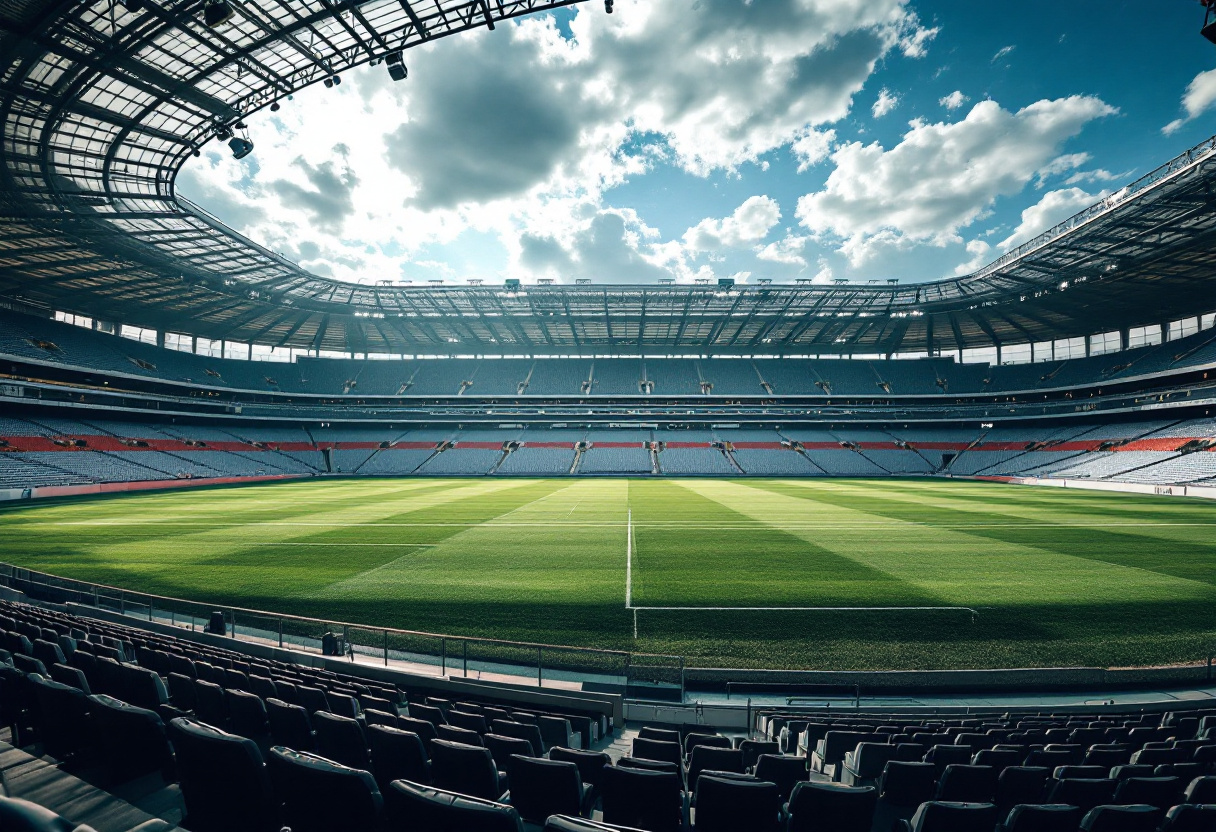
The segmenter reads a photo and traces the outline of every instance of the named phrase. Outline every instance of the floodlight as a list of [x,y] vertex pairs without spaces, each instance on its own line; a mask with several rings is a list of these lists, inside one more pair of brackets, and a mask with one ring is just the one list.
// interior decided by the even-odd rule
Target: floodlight
[[269,108],[271,112],[278,112],[282,106],[276,101],[271,103]]
[[605,12],[612,15],[613,11],[614,0],[605,0]]
[[1211,42],[1216,43],[1216,0],[1199,0],[1205,6],[1205,15],[1204,24],[1201,30],[1201,34]]
[[405,80],[408,76],[408,71],[402,59],[402,52],[398,50],[387,55],[385,59],[390,77],[394,82]]
[[146,4],[145,0],[122,0],[121,4],[129,13],[137,13],[141,11],[145,8]]
[[239,160],[244,158],[250,154],[254,149],[254,145],[250,140],[239,137],[234,137],[228,142],[229,146],[233,153],[234,158]]
[[203,11],[203,21],[206,26],[210,28],[216,28],[226,23],[232,18],[234,11],[228,0],[207,0],[206,4]]

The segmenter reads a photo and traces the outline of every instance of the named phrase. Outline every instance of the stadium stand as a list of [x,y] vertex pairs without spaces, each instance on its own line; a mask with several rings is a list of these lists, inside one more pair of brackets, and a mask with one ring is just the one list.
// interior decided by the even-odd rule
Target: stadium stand
[[[489,685],[468,701],[435,700],[407,674],[388,681],[295,662],[288,654],[270,660],[239,651],[242,643],[206,644],[187,631],[166,634],[26,603],[0,602],[0,733],[0,770],[8,793],[0,799],[0,819],[6,829],[62,829],[111,817],[109,829],[274,830],[289,822],[292,829],[488,829],[604,830],[603,821],[625,821],[644,829],[814,829],[884,830],[907,820],[917,829],[938,812],[970,806],[985,818],[977,829],[1085,829],[1111,813],[1147,817],[1150,825],[1119,828],[1210,830],[1216,813],[1216,711],[1184,706],[1161,714],[1142,710],[974,712],[933,716],[758,708],[748,734],[725,737],[708,728],[620,730],[601,714],[552,702],[542,711]],[[414,729],[465,725],[473,744],[421,739]],[[123,801],[137,792],[150,815]],[[1056,814],[1067,815],[1063,825],[1040,826]],[[74,803],[58,797],[68,789],[78,797]]]

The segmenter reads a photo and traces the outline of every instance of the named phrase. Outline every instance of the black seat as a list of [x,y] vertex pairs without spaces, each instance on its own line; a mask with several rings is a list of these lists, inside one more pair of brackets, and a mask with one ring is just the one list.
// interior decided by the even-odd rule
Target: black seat
[[795,785],[788,801],[789,823],[787,832],[816,832],[821,829],[833,832],[869,832],[872,827],[878,793],[874,786],[856,787],[836,783],[804,781]]
[[38,674],[30,674],[18,683],[26,688],[32,725],[47,754],[61,761],[68,761],[84,749],[90,734],[90,703],[88,697],[79,689],[53,681]]
[[1019,804],[1012,808],[998,832],[1077,832],[1084,813],[1077,807],[1060,804]]
[[512,755],[517,754],[525,756],[533,756],[531,743],[526,740],[512,737],[508,737],[492,733],[486,733],[482,738],[482,743],[490,752],[500,770],[506,770],[507,762]]
[[537,725],[540,731],[545,748],[550,749],[557,747],[573,747],[575,743],[575,734],[569,719],[560,716],[541,714],[537,718]]
[[1216,827],[1216,804],[1183,804],[1170,808],[1161,827],[1161,832],[1212,832]]
[[912,832],[992,832],[997,820],[997,807],[992,804],[976,804],[936,801],[932,801],[921,804],[905,827]]
[[171,704],[183,711],[194,711],[198,705],[194,687],[194,681],[191,677],[171,671],[167,678]]
[[205,723],[221,728],[226,728],[228,719],[226,697],[223,689],[220,685],[210,682],[196,679],[193,684],[195,693],[196,702],[194,710],[195,718]]
[[442,740],[435,740],[431,745],[431,767],[433,783],[438,788],[488,800],[498,800],[506,790],[506,776],[499,772],[489,751],[485,748]]
[[1095,807],[1087,813],[1081,823],[1080,829],[1084,832],[1157,832],[1158,825],[1165,814],[1161,809],[1145,804],[1133,805],[1103,805]]
[[524,756],[516,754],[511,756],[506,763],[510,786],[510,802],[517,810],[524,821],[541,824],[551,815],[582,815],[584,808],[584,790],[578,767],[575,763],[549,759]]
[[604,768],[600,788],[603,819],[606,823],[638,828],[654,832],[680,832],[684,824],[684,804],[681,775],[675,772],[658,772],[618,766]]
[[51,810],[37,804],[25,800],[0,796],[0,828],[8,832],[93,832],[92,828],[85,826],[77,826],[67,821]]
[[776,783],[783,802],[788,801],[797,784],[808,779],[805,758],[775,754],[761,754],[755,765],[754,774],[758,779]]
[[997,784],[997,770],[989,766],[952,764],[947,766],[939,781],[936,796],[937,801],[954,802],[981,803],[993,802]]
[[738,746],[743,753],[744,767],[750,769],[756,765],[760,755],[765,754],[781,756],[780,743],[775,741],[766,741],[743,739]]
[[488,732],[489,727],[485,717],[480,714],[468,713],[453,709],[447,713],[447,721],[449,725],[474,732],[478,734],[484,734]]
[[86,694],[91,693],[86,676],[80,669],[64,664],[56,664],[49,668],[52,680],[62,684],[77,688]]
[[409,717],[398,717],[397,724],[398,729],[409,731],[418,735],[422,740],[429,758],[431,742],[438,738],[437,730],[434,724],[428,721]]
[[684,752],[686,756],[690,756],[695,748],[701,746],[728,749],[733,747],[733,744],[729,738],[715,734],[690,733],[685,736],[683,743]]
[[416,832],[521,832],[523,827],[518,813],[513,807],[398,779],[390,785],[384,795],[386,825],[389,829]]
[[132,705],[149,710],[155,711],[170,701],[169,692],[160,676],[154,670],[132,666],[124,666],[124,695],[117,697]]
[[1086,779],[1078,778],[1055,781],[1050,790],[1047,803],[1061,803],[1077,806],[1087,812],[1097,806],[1112,803],[1118,782],[1112,779]]
[[365,722],[368,726],[377,725],[382,725],[395,728],[399,727],[398,724],[398,717],[393,713],[376,709],[364,708],[363,713]]
[[[604,752],[585,751],[559,747],[555,747],[549,751],[549,759],[574,763],[579,769],[581,781],[591,787],[591,798],[597,797],[604,766],[612,766],[611,756]],[[487,746],[489,743],[489,735],[487,735]]]
[[269,699],[265,703],[272,741],[277,745],[302,751],[315,751],[315,737],[308,714],[301,706],[286,703],[278,699]]
[[388,784],[395,780],[401,779],[428,786],[432,779],[427,752],[421,739],[417,734],[383,725],[368,726],[367,733],[370,744],[372,769],[383,794],[387,791]]
[[441,708],[419,703],[411,703],[408,707],[408,715],[412,718],[424,720],[430,722],[436,727],[448,723]]
[[66,657],[58,643],[45,640],[40,638],[32,641],[32,656],[40,661],[47,667],[57,664],[66,663]]
[[714,745],[695,745],[692,749],[686,775],[686,780],[689,791],[695,793],[697,779],[703,771],[720,771],[738,773],[744,773],[742,750]]
[[639,729],[639,737],[645,739],[650,739],[669,742],[673,742],[679,744],[681,741],[679,730],[663,729],[647,726],[645,726]]
[[484,746],[483,736],[475,731],[448,724],[436,726],[436,731],[438,739],[470,745]]
[[1137,804],[1148,804],[1164,810],[1180,802],[1183,786],[1178,777],[1131,777],[1118,782],[1113,803],[1124,805]]
[[102,761],[105,778],[108,782],[119,783],[157,772],[168,782],[173,782],[173,754],[165,727],[159,715],[154,711],[133,706],[104,695],[90,695],[95,757]]
[[997,805],[1004,811],[1020,804],[1040,804],[1044,795],[1050,773],[1045,767],[1023,766],[1015,766],[1004,769],[998,777],[996,799]]
[[647,759],[666,762],[671,762],[681,767],[684,762],[679,743],[655,740],[638,737],[633,740],[631,756],[640,759]]
[[530,743],[532,750],[531,756],[542,756],[546,751],[539,728],[535,725],[503,720],[492,720],[491,725],[492,732],[500,735],[513,737],[526,740]]
[[969,764],[972,756],[971,750],[966,746],[940,744],[931,747],[924,757],[924,762],[934,764],[937,768],[939,777],[941,777],[947,767],[956,764]]
[[368,743],[362,726],[358,720],[321,711],[313,713],[313,723],[316,735],[317,751],[319,755],[352,768],[371,771],[371,764]]
[[883,802],[899,806],[914,807],[932,798],[936,779],[936,767],[930,763],[924,763],[892,761],[887,764],[879,781],[879,797]]
[[230,689],[226,691],[227,708],[231,732],[255,741],[264,753],[268,751],[271,744],[270,728],[265,705],[261,698],[251,693]]
[[552,816],[547,820],[542,832],[643,832],[635,828],[609,824],[580,818],[565,816]]
[[278,807],[263,759],[254,742],[193,720],[173,719],[168,729],[175,749],[179,782],[186,809],[185,826],[193,832],[279,832]]
[[320,712],[330,712],[330,704],[323,689],[305,685],[297,685],[297,693],[299,704],[311,715]]
[[383,800],[374,779],[369,772],[344,766],[321,757],[276,746],[271,749],[268,763],[277,794],[282,801],[284,822],[294,832],[366,832],[377,828]]
[[694,829],[698,832],[738,832],[745,829],[751,832],[777,832],[780,828],[780,795],[775,784],[746,776],[730,777],[706,771],[697,778],[695,792],[696,805]]
[[1184,793],[1184,802],[1188,804],[1216,804],[1216,776],[1205,776],[1193,779],[1186,787]]

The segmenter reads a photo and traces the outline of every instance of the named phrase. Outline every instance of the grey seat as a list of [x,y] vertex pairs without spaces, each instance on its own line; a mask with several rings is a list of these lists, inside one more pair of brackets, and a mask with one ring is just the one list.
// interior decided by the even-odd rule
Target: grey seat
[[427,752],[421,739],[417,734],[383,725],[368,726],[367,734],[370,745],[372,769],[382,793],[386,793],[389,783],[400,779],[428,786],[432,779]]
[[872,786],[856,787],[842,784],[813,781],[804,781],[796,784],[789,798],[787,808],[789,816],[788,832],[816,832],[821,829],[833,832],[871,832],[877,801],[877,788]]
[[276,746],[271,749],[268,763],[277,794],[282,801],[284,822],[294,832],[364,832],[375,829],[379,822],[383,799],[370,772],[347,767],[321,757]]
[[581,815],[584,810],[584,789],[578,766],[572,762],[517,755],[510,756],[507,762],[507,770],[510,786],[510,802],[517,810],[524,821],[541,824],[551,815]]
[[254,742],[193,720],[173,719],[168,729],[173,743],[181,791],[186,808],[186,827],[194,832],[279,832],[278,806],[262,756]]

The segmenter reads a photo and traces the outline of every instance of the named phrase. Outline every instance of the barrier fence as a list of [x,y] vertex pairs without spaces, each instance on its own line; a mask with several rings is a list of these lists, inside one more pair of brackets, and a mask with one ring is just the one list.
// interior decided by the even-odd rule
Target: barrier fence
[[54,603],[73,603],[130,618],[196,632],[209,632],[213,613],[223,614],[225,635],[237,641],[363,662],[372,662],[406,672],[441,677],[480,679],[555,687],[568,683],[600,685],[605,690],[643,698],[683,701],[685,693],[684,657],[426,633],[202,603],[132,591],[0,563],[0,583],[38,600]]

